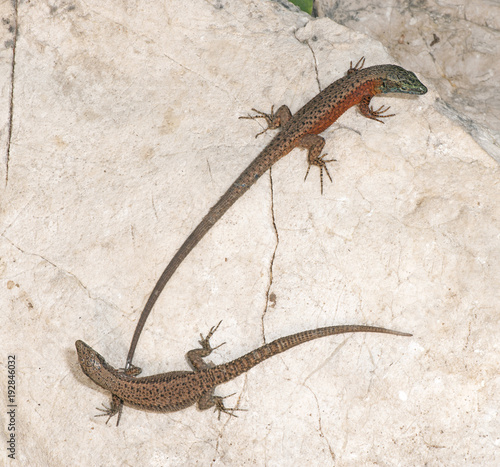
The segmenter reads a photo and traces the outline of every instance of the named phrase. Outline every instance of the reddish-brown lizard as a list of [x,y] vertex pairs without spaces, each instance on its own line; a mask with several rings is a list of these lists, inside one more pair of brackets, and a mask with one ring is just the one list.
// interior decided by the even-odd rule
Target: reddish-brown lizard
[[133,366],[126,370],[117,370],[107,363],[102,356],[81,340],[75,343],[81,367],[84,373],[98,385],[112,393],[111,407],[99,410],[105,412],[99,415],[108,415],[108,420],[118,413],[117,426],[120,419],[121,409],[123,401],[138,409],[162,412],[172,412],[186,408],[196,403],[200,411],[214,406],[220,412],[233,413],[234,409],[224,408],[223,397],[213,395],[215,387],[235,378],[265,360],[298,345],[311,340],[331,335],[355,332],[372,332],[392,334],[400,336],[412,336],[410,334],[372,326],[350,325],[325,327],[306,331],[280,338],[228,363],[215,366],[202,361],[214,350],[208,341],[218,327],[213,327],[205,338],[201,336],[200,344],[202,348],[189,351],[187,357],[194,371],[178,371],[137,378],[142,369]]
[[413,73],[395,65],[379,65],[363,69],[364,57],[353,67],[352,62],[346,76],[334,82],[312,99],[293,116],[287,106],[282,105],[276,113],[267,114],[257,111],[259,115],[245,118],[265,118],[269,129],[282,129],[242,173],[202,220],[181,246],[159,278],[141,314],[132,339],[126,362],[126,368],[130,367],[140,335],[147,319],[158,297],[175,271],[190,252],[211,228],[236,201],[275,163],[295,148],[308,149],[308,167],[306,176],[312,164],[320,168],[321,191],[323,168],[331,180],[324,158],[321,153],[326,141],[319,135],[351,107],[357,104],[362,116],[384,123],[379,119],[394,116],[385,114],[389,108],[380,107],[377,111],[370,108],[370,101],[373,96],[388,93],[425,94],[428,90]]

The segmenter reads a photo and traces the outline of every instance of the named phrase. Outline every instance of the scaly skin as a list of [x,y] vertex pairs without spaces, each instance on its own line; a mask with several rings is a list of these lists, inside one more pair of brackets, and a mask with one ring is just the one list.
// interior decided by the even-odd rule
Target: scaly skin
[[213,367],[202,360],[214,350],[208,341],[219,326],[212,328],[206,338],[199,340],[202,348],[189,351],[187,357],[194,371],[176,371],[138,378],[134,377],[141,372],[140,368],[134,367],[124,370],[117,370],[107,363],[102,356],[85,343],[79,340],[75,343],[81,367],[84,373],[98,385],[112,393],[111,408],[100,409],[109,419],[119,413],[117,421],[118,426],[123,401],[138,409],[162,412],[172,412],[186,408],[196,403],[201,411],[215,406],[219,413],[224,412],[233,415],[234,409],[224,408],[223,397],[212,394],[216,386],[233,379],[267,359],[298,345],[322,337],[338,334],[360,332],[373,332],[391,334],[401,336],[412,336],[410,334],[372,326],[350,325],[325,327],[306,331],[280,338],[230,362]]
[[375,111],[369,105],[372,97],[384,93],[424,94],[428,91],[413,73],[395,65],[380,65],[362,69],[365,59],[361,59],[355,67],[350,67],[346,76],[334,82],[312,99],[293,116],[287,106],[281,106],[277,113],[266,114],[257,111],[259,115],[245,118],[263,118],[267,121],[268,129],[282,129],[242,173],[202,220],[181,246],[159,278],[141,314],[132,339],[126,362],[126,368],[130,367],[141,332],[152,309],[159,296],[173,274],[189,253],[224,214],[271,166],[295,148],[308,149],[308,169],[306,175],[312,165],[319,167],[322,191],[323,169],[330,176],[321,152],[326,141],[318,135],[331,125],[350,107],[357,105],[362,115],[383,123],[380,119],[394,115],[382,115],[389,109],[381,107]]

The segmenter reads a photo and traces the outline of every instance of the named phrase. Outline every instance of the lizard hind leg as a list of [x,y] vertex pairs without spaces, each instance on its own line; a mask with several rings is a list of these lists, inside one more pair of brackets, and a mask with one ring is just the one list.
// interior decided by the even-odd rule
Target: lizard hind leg
[[274,106],[271,107],[271,112],[268,114],[252,108],[252,110],[258,114],[251,117],[251,115],[238,117],[241,119],[256,119],[263,118],[267,124],[267,128],[260,132],[256,134],[256,138],[260,135],[270,130],[277,129],[284,126],[292,117],[291,111],[289,109],[286,105],[282,105],[275,114],[274,111]]
[[320,176],[321,194],[323,194],[323,169],[332,183],[333,181],[326,164],[330,162],[336,161],[336,159],[325,160],[324,158],[327,154],[320,155],[325,145],[325,140],[320,135],[310,134],[302,137],[299,142],[298,146],[308,150],[308,166],[304,180],[306,180],[311,166],[314,165],[320,168]]

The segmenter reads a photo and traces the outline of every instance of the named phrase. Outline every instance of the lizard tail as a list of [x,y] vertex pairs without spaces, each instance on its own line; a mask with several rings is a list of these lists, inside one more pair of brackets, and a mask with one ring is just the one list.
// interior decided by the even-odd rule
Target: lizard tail
[[[239,198],[257,181],[259,177],[269,169],[273,162],[272,156],[275,147],[283,144],[281,139],[275,139],[266,147],[252,163],[248,166],[220,199],[209,211],[181,246],[167,266],[161,275],[147,301],[136,326],[127,357],[126,368],[130,367],[139,338],[148,317],[156,301],[166,285],[176,270],[186,257],[212,227],[225,213],[235,202]],[[285,155],[291,148],[284,149],[280,147],[280,154]]]
[[332,326],[309,330],[277,339],[241,357],[211,370],[217,380],[216,385],[226,382],[236,377],[269,358],[301,344],[319,338],[338,334],[360,332],[372,332],[390,334],[401,336],[412,336],[412,334],[401,332],[379,327],[358,325],[342,325],[340,326]]

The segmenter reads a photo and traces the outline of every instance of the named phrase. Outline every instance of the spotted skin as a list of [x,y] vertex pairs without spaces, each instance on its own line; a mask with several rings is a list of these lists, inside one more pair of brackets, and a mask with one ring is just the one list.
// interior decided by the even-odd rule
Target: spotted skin
[[212,328],[206,337],[201,336],[201,348],[188,351],[187,358],[194,371],[176,371],[144,377],[136,377],[142,370],[133,366],[126,370],[117,370],[107,363],[104,358],[81,340],[75,342],[80,365],[84,373],[94,382],[112,394],[111,407],[100,409],[108,419],[117,414],[117,426],[120,419],[123,401],[138,409],[160,412],[171,412],[180,410],[196,404],[201,411],[213,407],[220,411],[233,415],[234,409],[224,408],[223,397],[214,395],[214,390],[217,385],[230,381],[267,359],[305,342],[332,335],[359,332],[367,332],[391,334],[401,336],[412,336],[410,334],[372,326],[350,325],[325,327],[306,331],[280,338],[230,362],[216,366],[206,363],[203,359],[211,354],[217,347],[211,348],[210,339],[220,324]]

